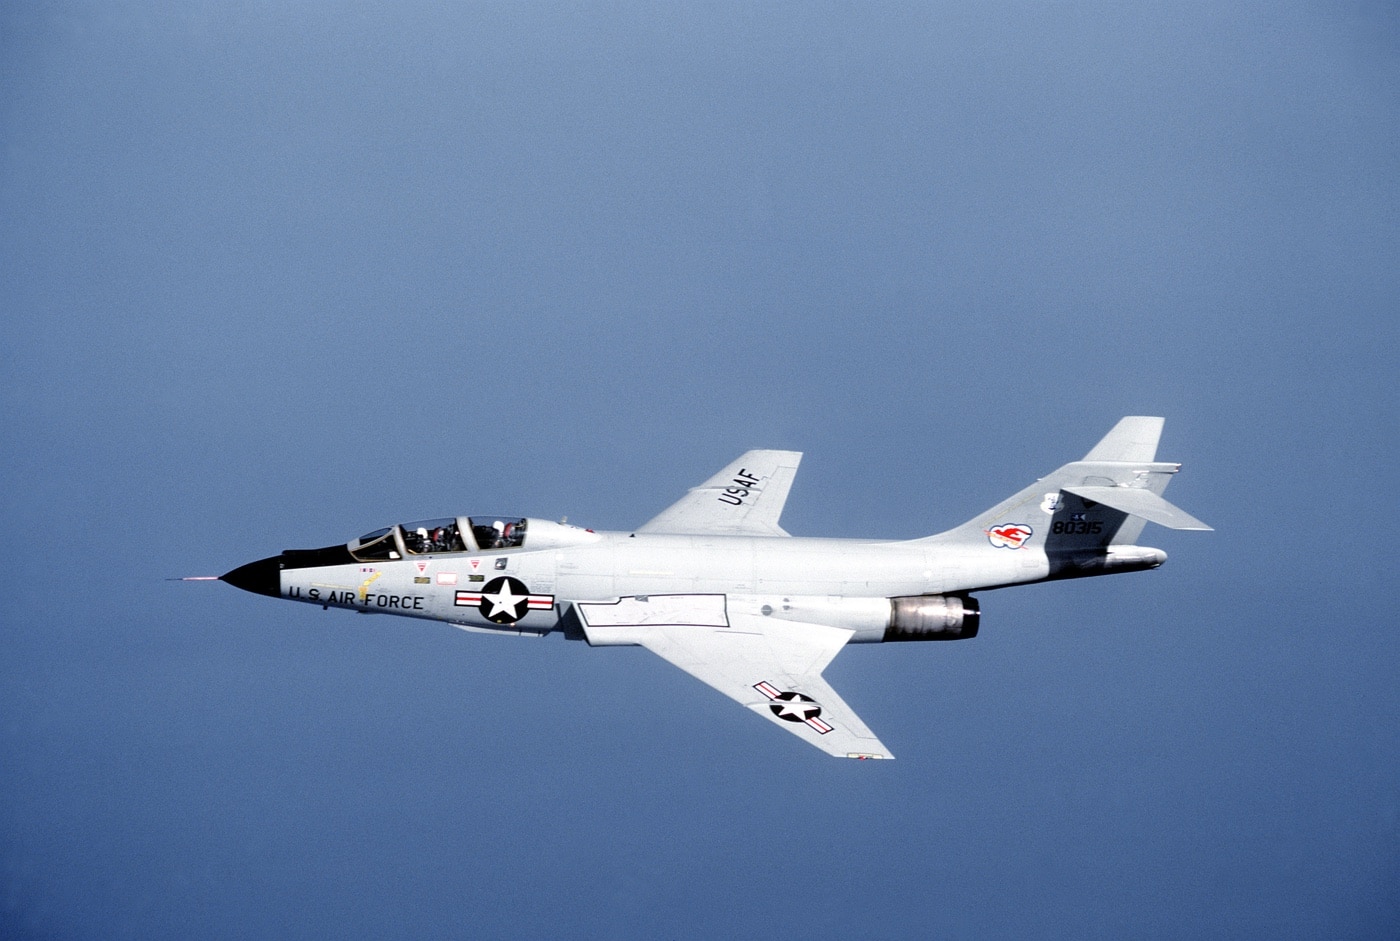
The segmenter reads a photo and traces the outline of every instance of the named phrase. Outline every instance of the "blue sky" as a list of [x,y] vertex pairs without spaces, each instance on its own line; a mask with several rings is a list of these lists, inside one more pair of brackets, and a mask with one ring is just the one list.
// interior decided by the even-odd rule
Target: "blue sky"
[[[0,934],[13,938],[846,937],[1179,938],[1393,937],[1400,922],[1400,644],[1395,627],[1398,130],[1400,22],[1384,3],[1176,4],[1143,9],[1084,3],[806,5],[470,4],[34,3],[0,10],[0,308],[6,312],[0,512],[12,545],[0,635]],[[985,593],[982,635],[969,643],[853,648],[826,675],[901,759],[876,765],[826,760],[643,651],[465,635],[440,625],[328,613],[166,576],[218,573],[285,548],[327,545],[397,520],[504,511],[620,530],[645,520],[748,447],[806,452],[783,523],[793,534],[913,537],[953,526],[1087,449],[1123,414],[1166,415],[1161,457],[1186,464],[1168,495],[1216,533],[1145,532],[1172,560],[1155,573]]]

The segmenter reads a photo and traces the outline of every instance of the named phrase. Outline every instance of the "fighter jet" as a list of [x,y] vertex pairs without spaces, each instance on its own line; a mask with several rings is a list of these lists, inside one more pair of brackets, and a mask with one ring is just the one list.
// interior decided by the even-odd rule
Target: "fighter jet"
[[1155,461],[1163,418],[1125,417],[1080,461],[1069,463],[966,523],[943,533],[911,540],[792,537],[778,524],[802,454],[783,450],[750,450],[655,517],[630,532],[602,532],[530,517],[475,515],[426,520],[383,527],[343,544],[316,549],[294,549],[238,567],[219,578],[249,592],[331,608],[442,621],[464,630],[529,636],[560,635],[596,647],[640,645],[831,756],[888,760],[892,753],[821,676],[846,644],[962,640],[978,635],[981,607],[973,592],[1038,582],[1155,569],[1167,559],[1164,551],[1135,544],[1147,521],[1175,529],[1210,530],[1206,525],[1163,499],[1162,492],[1181,465]]

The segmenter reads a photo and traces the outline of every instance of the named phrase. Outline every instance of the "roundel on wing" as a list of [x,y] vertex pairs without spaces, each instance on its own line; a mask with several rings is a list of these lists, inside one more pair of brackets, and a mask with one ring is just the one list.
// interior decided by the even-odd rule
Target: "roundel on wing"
[[792,722],[804,722],[819,717],[822,711],[821,707],[811,697],[793,691],[781,692],[775,697],[769,707],[778,718]]

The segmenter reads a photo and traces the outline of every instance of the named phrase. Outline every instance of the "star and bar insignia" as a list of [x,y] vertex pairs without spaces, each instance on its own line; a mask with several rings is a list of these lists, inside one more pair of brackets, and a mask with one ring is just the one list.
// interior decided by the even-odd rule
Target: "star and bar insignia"
[[770,709],[778,718],[792,722],[803,722],[821,734],[833,731],[833,727],[819,718],[823,709],[810,697],[794,691],[781,691],[765,680],[753,687],[771,700]]
[[554,595],[531,594],[527,586],[519,580],[507,575],[490,580],[476,591],[460,590],[455,593],[454,605],[461,607],[478,607],[483,617],[494,623],[509,624],[521,619],[530,610],[551,610],[554,606]]

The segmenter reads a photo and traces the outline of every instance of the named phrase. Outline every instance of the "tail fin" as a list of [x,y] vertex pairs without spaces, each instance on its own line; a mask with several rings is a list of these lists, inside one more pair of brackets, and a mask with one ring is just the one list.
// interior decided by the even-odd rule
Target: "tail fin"
[[1083,458],[1083,462],[1150,462],[1154,460],[1165,418],[1160,417],[1130,416],[1122,418],[1106,436]]
[[1082,460],[1067,464],[1003,502],[958,527],[928,539],[936,542],[1010,548],[1039,544],[1048,554],[1065,556],[1102,551],[1110,545],[1134,544],[1147,520],[1175,529],[1208,530],[1212,528],[1164,500],[1161,495],[1181,465],[1154,461],[1164,420],[1159,417],[1124,417]]

